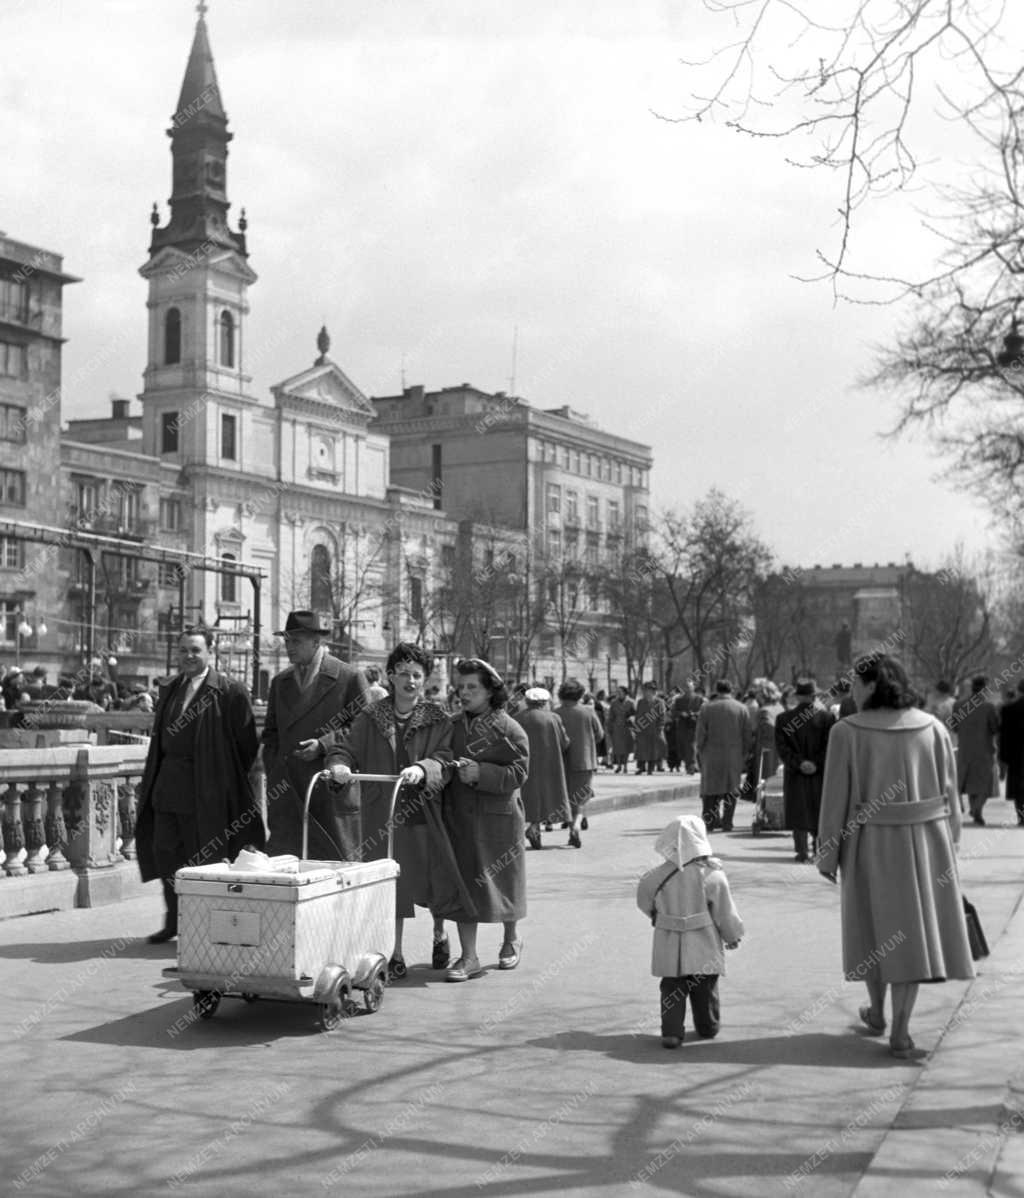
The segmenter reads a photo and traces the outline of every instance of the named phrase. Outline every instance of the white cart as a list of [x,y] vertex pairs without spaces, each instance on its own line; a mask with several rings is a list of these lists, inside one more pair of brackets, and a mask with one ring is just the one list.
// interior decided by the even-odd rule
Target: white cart
[[163,971],[193,993],[196,1014],[205,1019],[213,1018],[223,995],[237,996],[249,1002],[264,998],[317,1003],[322,1026],[328,1030],[360,1009],[356,993],[362,991],[362,1005],[368,1013],[380,1008],[387,978],[387,963],[394,949],[397,864],[392,858],[393,814],[401,779],[391,775],[352,774],[352,781],[393,781],[388,830],[388,858],[361,863],[307,861],[309,803],[315,786],[326,774],[313,775],[305,797],[303,824],[303,854],[296,872],[238,870],[224,863],[181,869],[174,878],[179,902],[178,968]]

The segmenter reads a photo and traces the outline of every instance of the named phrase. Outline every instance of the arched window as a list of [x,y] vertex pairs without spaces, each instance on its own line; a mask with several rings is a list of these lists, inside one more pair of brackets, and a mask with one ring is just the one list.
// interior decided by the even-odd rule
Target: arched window
[[165,364],[178,364],[181,360],[181,315],[179,309],[172,307],[166,311],[164,327],[164,358]]
[[313,547],[310,562],[310,608],[315,612],[326,612],[333,611],[331,576],[331,557],[327,546],[320,544]]
[[223,310],[219,320],[219,360],[221,365],[232,368],[235,364],[235,325],[233,317],[229,311]]
[[[237,576],[233,574],[221,573],[220,598],[223,603],[237,603]],[[236,555],[229,553],[223,553],[220,558],[224,563],[234,565],[237,561]]]

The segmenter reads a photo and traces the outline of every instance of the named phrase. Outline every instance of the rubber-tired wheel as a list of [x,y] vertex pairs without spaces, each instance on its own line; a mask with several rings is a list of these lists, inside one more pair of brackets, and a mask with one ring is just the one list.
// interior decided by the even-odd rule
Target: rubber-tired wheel
[[221,996],[218,992],[202,990],[193,993],[194,1008],[200,1017],[205,1020],[212,1019],[216,1013],[219,1006]]
[[377,974],[364,991],[364,1003],[367,1013],[374,1013],[379,1010],[384,998],[385,983],[383,977]]
[[346,992],[336,996],[329,1001],[320,1005],[320,1026],[325,1031],[331,1031],[336,1029],[340,1023],[358,1013],[360,1007]]

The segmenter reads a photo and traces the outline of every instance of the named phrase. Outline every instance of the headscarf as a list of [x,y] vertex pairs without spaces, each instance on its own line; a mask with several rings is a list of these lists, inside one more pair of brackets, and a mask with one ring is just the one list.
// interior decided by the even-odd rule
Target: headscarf
[[680,868],[696,857],[711,857],[711,847],[703,818],[697,815],[680,815],[672,820],[658,836],[654,849],[668,861]]

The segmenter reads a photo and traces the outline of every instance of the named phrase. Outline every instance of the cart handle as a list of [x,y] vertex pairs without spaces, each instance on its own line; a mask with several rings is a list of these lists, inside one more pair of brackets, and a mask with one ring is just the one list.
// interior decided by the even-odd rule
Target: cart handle
[[[391,796],[387,824],[388,839],[387,846],[387,857],[393,858],[394,815],[398,796],[402,783],[401,775],[351,773],[345,782],[373,781],[394,783]],[[333,780],[330,770],[322,770],[313,774],[306,789],[303,814],[302,849],[302,860],[307,859],[308,849],[308,827],[309,809],[313,791],[319,780]]]

